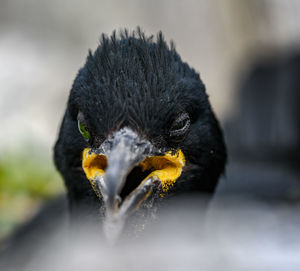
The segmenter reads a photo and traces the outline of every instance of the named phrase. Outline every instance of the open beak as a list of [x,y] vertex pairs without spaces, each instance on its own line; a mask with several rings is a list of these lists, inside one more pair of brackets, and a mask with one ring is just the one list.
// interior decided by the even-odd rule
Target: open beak
[[137,134],[128,128],[123,128],[102,143],[100,147],[96,149],[86,148],[83,152],[82,166],[86,175],[97,195],[103,199],[106,209],[106,218],[110,218],[117,219],[127,217],[135,210],[150,196],[152,192],[161,189],[164,193],[172,186],[180,175],[185,164],[185,159],[183,154],[180,150],[175,153],[169,152],[162,154],[149,142],[140,138]]

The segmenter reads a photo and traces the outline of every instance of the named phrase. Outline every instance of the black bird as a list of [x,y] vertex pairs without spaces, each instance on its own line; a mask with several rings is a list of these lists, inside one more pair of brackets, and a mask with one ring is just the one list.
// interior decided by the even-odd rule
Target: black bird
[[152,37],[148,37],[139,29],[131,34],[126,29],[119,34],[113,33],[110,37],[102,35],[100,44],[94,53],[90,51],[85,64],[79,71],[71,89],[66,110],[55,149],[55,164],[63,177],[67,188],[71,217],[71,221],[82,221],[83,217],[94,217],[100,220],[102,216],[111,221],[117,221],[128,216],[138,209],[151,209],[156,202],[163,202],[173,195],[192,192],[213,193],[220,175],[223,171],[226,159],[226,151],[221,129],[209,103],[205,88],[197,72],[182,61],[171,42],[170,47],[165,41],[162,34],[158,34],[156,40]]
[[54,151],[55,163],[67,186],[69,209],[62,197],[43,209],[36,218],[25,227],[21,228],[9,241],[5,250],[0,256],[0,270],[18,270],[27,262],[36,261],[36,257],[50,241],[61,239],[69,229],[66,225],[67,213],[70,214],[71,226],[75,225],[74,241],[80,237],[76,226],[84,222],[92,223],[99,230],[104,224],[107,237],[116,238],[124,227],[135,230],[165,204],[171,203],[170,198],[176,199],[178,195],[203,194],[212,195],[223,171],[226,160],[226,151],[221,130],[209,103],[205,88],[197,73],[181,60],[172,43],[168,46],[160,32],[155,39],[147,36],[139,30],[130,34],[125,30],[118,35],[114,32],[111,37],[102,36],[100,44],[94,53],[89,53],[85,65],[79,71],[71,90],[66,110]]

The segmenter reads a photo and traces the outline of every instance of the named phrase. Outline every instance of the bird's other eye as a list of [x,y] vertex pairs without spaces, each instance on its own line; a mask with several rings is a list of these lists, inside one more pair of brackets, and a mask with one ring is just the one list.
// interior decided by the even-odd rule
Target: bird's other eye
[[80,112],[77,117],[78,125],[79,132],[80,132],[83,137],[86,141],[89,141],[90,137],[90,133],[89,132],[83,123],[83,114]]
[[90,134],[87,130],[85,126],[79,121],[81,120],[78,120],[78,127],[79,131],[85,140],[88,141],[90,138]]
[[186,113],[182,113],[172,124],[170,129],[169,134],[173,141],[181,141],[185,136],[190,126],[190,119],[188,114]]

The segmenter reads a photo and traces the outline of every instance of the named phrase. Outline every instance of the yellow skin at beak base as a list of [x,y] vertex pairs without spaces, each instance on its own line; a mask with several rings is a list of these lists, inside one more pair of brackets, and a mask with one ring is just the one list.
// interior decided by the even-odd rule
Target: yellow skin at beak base
[[[154,170],[143,180],[141,182],[151,177],[155,176],[159,178],[161,182],[163,192],[167,192],[171,188],[182,173],[182,169],[185,164],[185,158],[183,152],[179,150],[173,155],[171,151],[162,156],[152,156],[148,157],[143,161],[139,165],[143,171],[148,170]],[[82,155],[82,166],[86,176],[93,186],[92,182],[95,178],[100,176],[104,176],[106,167],[108,163],[105,155],[99,155],[91,152],[91,148],[85,148]]]
[[95,180],[96,176],[104,176],[105,170],[107,166],[107,159],[105,155],[100,155],[93,153],[92,153],[90,148],[85,148],[82,154],[82,167],[89,181]]
[[145,179],[147,179],[151,177],[156,176],[160,179],[162,187],[163,192],[167,192],[174,184],[181,174],[183,166],[185,165],[185,159],[184,155],[180,149],[178,152],[173,155],[171,151],[167,153],[163,156],[158,156],[148,157],[142,162],[140,164],[142,171],[149,170],[153,169],[154,171],[149,174]]

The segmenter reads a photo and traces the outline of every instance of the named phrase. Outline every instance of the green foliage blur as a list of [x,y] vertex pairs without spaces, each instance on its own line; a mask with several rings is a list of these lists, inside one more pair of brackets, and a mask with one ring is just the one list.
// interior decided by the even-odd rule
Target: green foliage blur
[[42,157],[40,155],[22,151],[24,152],[9,152],[4,155],[1,152],[0,163],[0,241],[11,233],[19,225],[30,219],[33,215],[34,216],[44,201],[62,193],[64,189],[62,180],[56,171],[52,161],[48,158]]

